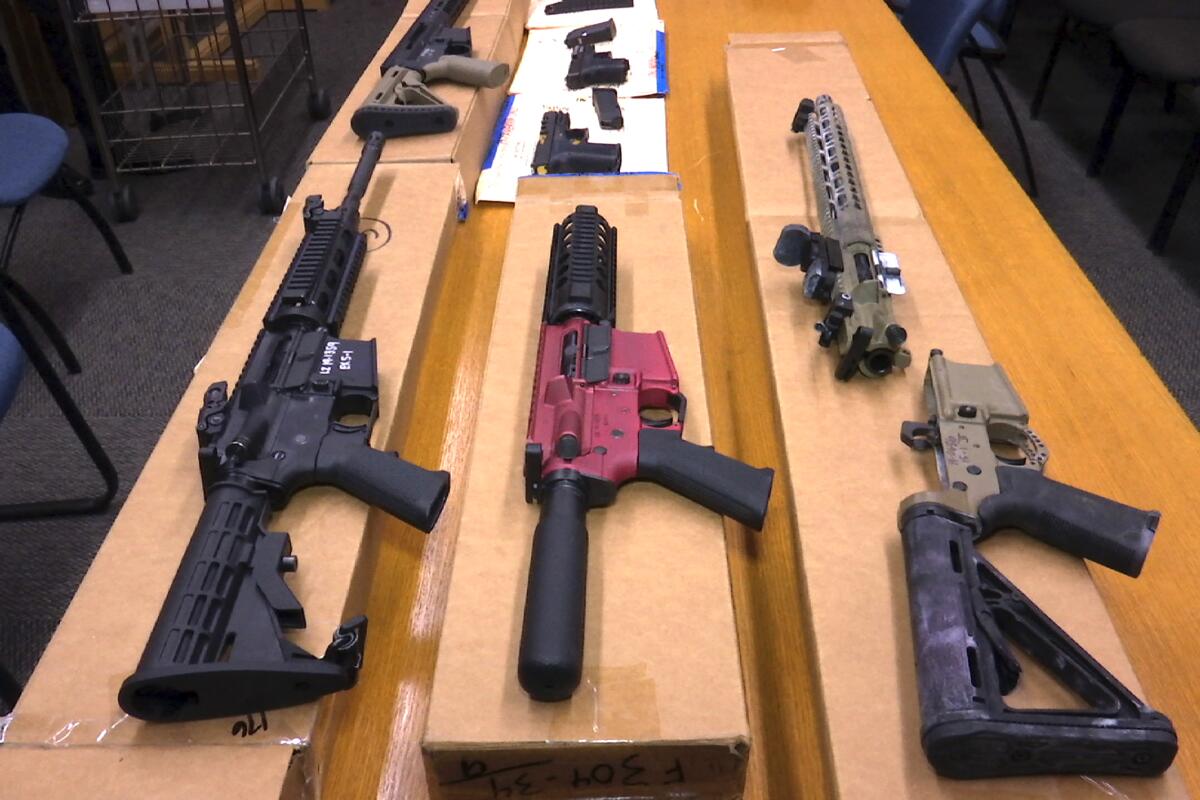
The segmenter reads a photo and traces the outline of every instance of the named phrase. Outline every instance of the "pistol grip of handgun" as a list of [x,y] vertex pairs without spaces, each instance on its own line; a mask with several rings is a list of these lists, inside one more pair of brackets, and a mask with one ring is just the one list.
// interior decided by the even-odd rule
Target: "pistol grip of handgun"
[[426,81],[445,80],[462,85],[490,88],[500,87],[509,77],[509,66],[503,63],[459,55],[446,55],[427,65],[423,70]]
[[449,493],[450,475],[445,471],[430,471],[402,459],[395,453],[377,450],[365,444],[351,444],[335,435],[327,437],[317,459],[318,482],[335,486],[368,504],[374,506],[425,532],[431,531],[437,521]]
[[584,642],[588,547],[586,516],[588,505],[587,490],[581,479],[568,477],[550,482],[543,488],[540,518],[534,532],[518,664],[518,681],[533,700],[548,702],[569,699],[581,680]]
[[771,468],[755,468],[703,446],[682,440],[679,431],[644,428],[639,434],[638,477],[655,482],[717,513],[731,518],[755,530],[762,529],[773,482],[774,472]]
[[1134,577],[1140,573],[1152,542],[1160,517],[1158,512],[1137,509],[1050,479],[1035,470],[1012,466],[1002,466],[997,469],[1000,492],[981,501],[978,512],[984,537],[1002,529],[1014,528],[1066,552],[1095,562]]

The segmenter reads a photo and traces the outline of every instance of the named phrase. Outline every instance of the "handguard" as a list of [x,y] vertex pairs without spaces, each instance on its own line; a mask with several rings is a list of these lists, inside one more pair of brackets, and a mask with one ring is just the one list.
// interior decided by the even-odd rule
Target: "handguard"
[[[999,365],[979,366],[949,362],[937,349],[931,354],[925,393],[933,417],[929,423],[904,423],[902,441],[917,450],[934,449],[944,489],[910,496],[901,505],[898,519],[903,543],[918,679],[923,749],[938,774],[958,779],[1041,774],[1079,773],[1148,776],[1160,774],[1171,764],[1177,749],[1177,737],[1169,719],[1145,705],[1040,610],[976,550],[976,543],[999,529],[1016,528],[1051,545],[1134,576],[1140,572],[1160,517],[1157,512],[1139,510],[1050,480],[1041,474],[1049,453],[1029,427],[1027,411]],[[1002,699],[1018,685],[1022,667],[1008,647],[1009,639],[1087,703],[1089,710],[1010,708]],[[1017,448],[1020,457],[1000,457],[993,452],[993,442]]]
[[795,223],[782,228],[772,255],[781,266],[800,267],[804,273],[803,296],[827,305],[826,317],[816,324],[819,347],[836,347],[840,356],[835,369],[835,378],[845,381],[857,374],[880,378],[911,363],[906,330],[896,322],[892,307],[892,296],[906,293],[896,255],[881,250],[868,210],[851,137],[841,109],[827,94],[802,100],[791,124],[792,133],[802,133],[809,157],[821,222],[820,234]]
[[772,469],[759,469],[682,439],[686,402],[663,333],[632,333],[615,329],[617,233],[592,206],[579,206],[554,231],[526,447],[524,469],[526,501],[541,503],[541,516],[534,533],[518,664],[518,681],[534,701],[567,700],[580,683],[584,640],[588,537],[585,519],[588,509],[614,503],[620,486],[631,480],[649,480],[756,530],[763,525],[774,474]]
[[588,129],[572,129],[569,113],[560,111],[548,111],[543,116],[540,133],[531,165],[534,174],[556,174],[619,173],[621,164],[621,144],[590,143]]
[[205,504],[136,671],[119,688],[118,703],[129,715],[149,721],[186,721],[261,711],[308,702],[354,685],[363,660],[367,619],[357,616],[339,627],[321,659],[288,640],[283,631],[306,627],[304,609],[283,578],[300,566],[287,534],[266,529],[270,514],[286,505],[294,493],[312,485],[332,485],[427,532],[436,524],[449,490],[449,474],[427,470],[369,446],[371,431],[379,409],[375,342],[338,337],[365,253],[365,235],[358,230],[360,204],[383,146],[382,136],[371,135],[341,207],[326,210],[319,196],[308,197],[304,210],[306,234],[280,286],[232,395],[223,381],[208,387],[196,427]]

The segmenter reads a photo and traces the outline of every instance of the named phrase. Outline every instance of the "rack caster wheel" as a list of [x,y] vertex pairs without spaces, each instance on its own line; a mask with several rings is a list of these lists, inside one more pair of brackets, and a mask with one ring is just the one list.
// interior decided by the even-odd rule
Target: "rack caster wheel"
[[129,222],[134,220],[139,216],[140,212],[136,197],[131,186],[123,185],[111,193],[111,201],[117,222]]
[[329,118],[331,114],[331,104],[330,99],[325,89],[321,88],[309,93],[307,100],[308,113],[313,120],[324,120]]
[[285,206],[287,198],[281,183],[277,177],[270,177],[267,182],[260,185],[259,208],[263,214],[275,216],[281,213]]

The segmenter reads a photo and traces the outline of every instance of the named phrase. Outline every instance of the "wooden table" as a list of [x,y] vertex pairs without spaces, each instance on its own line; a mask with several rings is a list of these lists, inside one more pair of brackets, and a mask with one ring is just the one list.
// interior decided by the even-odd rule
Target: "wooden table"
[[[847,40],[937,238],[952,266],[995,358],[1006,366],[1054,454],[1050,476],[1164,513],[1159,537],[1142,578],[1134,581],[1098,568],[1093,571],[1152,704],[1172,715],[1183,743],[1178,762],[1192,791],[1200,796],[1200,682],[1193,677],[1200,650],[1200,599],[1200,436],[1028,198],[881,0],[710,0],[704,3],[658,0],[669,34],[670,97],[667,105],[671,167],[680,174],[716,444],[754,463],[782,463],[764,333],[756,292],[726,87],[723,48],[729,33],[840,30]],[[381,548],[371,570],[372,659],[339,722],[324,783],[330,797],[421,798],[426,794],[419,747],[428,701],[453,542],[453,523],[425,542],[403,534],[379,516]],[[828,770],[824,766],[795,536],[787,514],[775,514],[762,535],[751,537],[731,527],[728,540],[754,744],[747,798],[815,798],[827,793]],[[468,450],[511,208],[476,206],[455,240],[434,326],[435,337],[419,372],[419,408],[401,409],[410,419],[408,440],[395,442],[409,458],[461,470]],[[794,479],[803,480],[825,465],[792,464]],[[796,103],[800,87],[780,87],[780,103]]]

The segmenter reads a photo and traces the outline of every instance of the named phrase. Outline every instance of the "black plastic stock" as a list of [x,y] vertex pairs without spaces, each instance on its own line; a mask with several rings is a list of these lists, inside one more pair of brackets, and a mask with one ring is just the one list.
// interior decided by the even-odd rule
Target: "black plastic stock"
[[774,472],[771,468],[755,468],[717,452],[713,449],[683,440],[678,432],[669,430],[642,429],[639,434],[638,477],[654,482],[721,515],[729,517],[755,530],[762,529],[773,482]]
[[588,506],[587,488],[582,478],[568,476],[546,483],[541,500],[540,519],[534,533],[518,665],[518,681],[533,700],[550,702],[568,699],[581,681],[584,639],[588,548],[586,517]]
[[117,699],[129,715],[151,721],[186,721],[268,710],[305,702],[354,686],[365,643],[365,619],[352,620],[340,628],[325,659],[319,659],[286,639],[282,630],[305,628],[304,610],[282,576],[297,567],[287,533],[267,532],[262,526],[271,509],[267,495],[234,485],[223,485],[212,488],[136,672],[123,682]]
[[1038,471],[1014,466],[1001,466],[996,469],[1001,491],[980,502],[979,511],[983,537],[1006,528],[1017,529],[1061,550],[1098,563],[1133,577],[1139,575],[1153,540],[1160,517],[1159,512],[1140,510],[1050,479]]
[[[974,549],[975,523],[944,506],[929,503],[912,506],[900,520],[917,669],[923,749],[939,775],[962,779],[1043,774],[1109,774],[1148,776],[1160,774],[1171,764],[1177,749],[1177,737],[1169,719],[1146,706],[1063,631]],[[1009,708],[1002,698],[1017,686],[1021,667],[1007,647],[1005,636],[1089,704],[1088,710]]]

